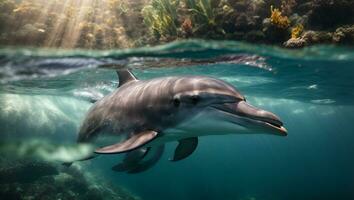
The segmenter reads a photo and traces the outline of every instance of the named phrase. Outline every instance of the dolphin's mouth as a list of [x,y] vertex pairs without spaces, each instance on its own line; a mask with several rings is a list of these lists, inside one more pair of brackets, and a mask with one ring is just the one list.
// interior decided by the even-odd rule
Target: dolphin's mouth
[[[287,131],[282,122],[276,115],[272,113],[255,107],[249,104],[244,101],[242,101],[235,103],[228,103],[211,106],[219,111],[220,111],[236,117],[239,119],[243,119],[245,126],[252,126],[259,129],[269,132],[275,133],[276,135],[287,136]],[[238,121],[237,124],[242,122]]]
[[266,122],[260,121],[271,127],[272,128],[276,129],[277,130],[282,134],[280,135],[287,136],[287,131],[285,127],[277,124]]

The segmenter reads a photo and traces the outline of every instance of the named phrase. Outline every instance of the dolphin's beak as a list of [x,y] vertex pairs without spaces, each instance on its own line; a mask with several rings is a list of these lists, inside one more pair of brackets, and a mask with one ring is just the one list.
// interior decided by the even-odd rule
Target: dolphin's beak
[[279,118],[279,117],[272,113],[255,107],[251,105],[244,101],[240,101],[235,103],[229,103],[218,105],[213,107],[217,109],[235,116],[244,120],[244,125],[253,128],[260,129],[258,130],[269,132],[274,134],[283,136],[287,136],[287,130],[283,126],[283,124]]

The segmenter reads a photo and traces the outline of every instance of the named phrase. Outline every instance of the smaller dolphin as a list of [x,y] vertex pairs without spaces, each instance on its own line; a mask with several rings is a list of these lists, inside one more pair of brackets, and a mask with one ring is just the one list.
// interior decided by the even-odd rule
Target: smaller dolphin
[[254,107],[247,103],[245,97],[231,85],[223,81],[213,78],[201,76],[169,77],[157,78],[149,80],[139,80],[128,70],[124,69],[117,71],[119,79],[119,86],[115,91],[96,102],[89,111],[80,129],[77,141],[81,143],[90,143],[95,141],[101,144],[105,142],[105,146],[96,149],[95,154],[109,154],[128,153],[122,162],[111,169],[118,171],[125,171],[129,173],[137,173],[148,169],[158,161],[162,154],[166,142],[179,141],[173,156],[172,161],[182,160],[192,154],[197,147],[198,137],[209,135],[239,134],[248,133],[266,133],[283,136],[287,136],[287,132],[279,118],[273,113]]

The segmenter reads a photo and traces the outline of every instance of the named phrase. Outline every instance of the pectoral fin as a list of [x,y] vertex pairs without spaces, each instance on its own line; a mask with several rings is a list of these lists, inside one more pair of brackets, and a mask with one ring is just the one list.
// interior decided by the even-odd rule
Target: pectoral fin
[[154,131],[145,131],[134,135],[127,140],[124,141],[116,144],[96,149],[94,153],[103,154],[111,154],[122,153],[130,151],[140,147],[151,141],[156,138],[158,133]]
[[120,172],[127,171],[133,168],[135,168],[138,163],[141,162],[148,152],[149,152],[150,148],[151,147],[148,147],[144,148],[139,148],[129,152],[126,154],[122,162],[112,167],[112,170],[115,171]]
[[149,169],[157,163],[161,157],[164,151],[164,145],[163,145],[156,147],[152,147],[152,148],[149,153],[150,154],[152,154],[150,158],[141,162],[135,167],[130,170],[127,171],[127,173],[132,174],[139,173],[145,171]]
[[112,170],[118,172],[124,172],[124,171],[131,174],[138,173],[148,170],[158,162],[162,155],[164,150],[164,145],[159,145],[161,146],[154,147],[140,148],[133,151],[127,153],[123,161],[120,163],[112,167]]
[[192,154],[195,150],[198,144],[198,138],[196,137],[190,137],[192,138],[188,138],[180,140],[179,139],[179,143],[176,149],[175,148],[174,156],[172,160],[173,161],[178,161],[183,159],[187,157]]

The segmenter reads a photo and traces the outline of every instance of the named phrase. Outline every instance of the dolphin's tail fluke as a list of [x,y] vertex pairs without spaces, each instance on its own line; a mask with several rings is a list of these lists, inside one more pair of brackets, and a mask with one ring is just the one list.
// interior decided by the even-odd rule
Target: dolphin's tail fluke
[[120,172],[135,173],[139,173],[145,171],[149,169],[157,163],[161,157],[164,151],[164,145],[159,145],[161,146],[155,147],[140,148],[131,152],[127,153],[125,157],[122,162],[112,167],[113,172],[114,171]]

